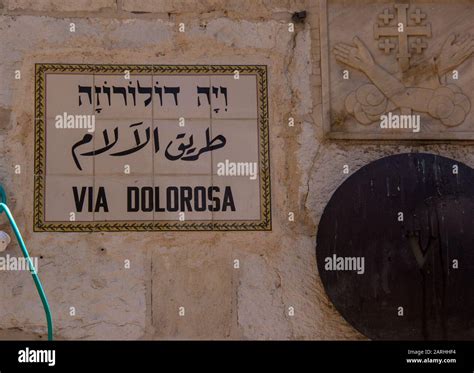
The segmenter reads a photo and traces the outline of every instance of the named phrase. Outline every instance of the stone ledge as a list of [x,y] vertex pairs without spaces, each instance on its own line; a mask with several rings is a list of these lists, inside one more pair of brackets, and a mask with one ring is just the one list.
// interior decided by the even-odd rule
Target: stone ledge
[[289,12],[304,10],[305,4],[305,0],[296,0],[292,1],[284,0],[266,0],[262,1],[248,0],[235,0],[231,1],[217,0],[204,0],[200,1],[180,0],[123,0],[122,10],[130,12],[170,13],[199,13],[219,11],[224,11],[243,14],[247,17],[267,17],[273,12],[279,12],[285,10]]
[[57,12],[68,11],[99,11],[105,8],[116,10],[116,0],[42,0],[38,1],[34,0],[3,0],[6,4],[5,8],[10,11],[24,11],[28,10],[35,11],[53,11]]

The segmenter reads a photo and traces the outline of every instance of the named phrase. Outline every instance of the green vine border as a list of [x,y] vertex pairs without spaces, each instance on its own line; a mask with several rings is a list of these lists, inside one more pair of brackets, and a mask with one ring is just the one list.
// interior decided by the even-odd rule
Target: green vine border
[[[271,196],[268,96],[267,66],[263,65],[110,65],[74,64],[35,64],[35,144],[34,167],[35,171],[34,190],[34,210],[33,223],[35,232],[109,232],[132,231],[268,231],[272,229],[271,220]],[[260,183],[260,207],[261,215],[259,221],[207,221],[171,222],[165,221],[83,222],[44,222],[45,167],[45,77],[47,73],[112,73],[122,74],[126,69],[132,74],[214,74],[233,75],[236,70],[241,74],[253,74],[257,76],[258,117],[259,121]]]

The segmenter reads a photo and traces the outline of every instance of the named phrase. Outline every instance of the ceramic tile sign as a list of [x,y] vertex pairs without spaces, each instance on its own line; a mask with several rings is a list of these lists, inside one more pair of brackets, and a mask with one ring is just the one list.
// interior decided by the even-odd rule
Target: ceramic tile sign
[[81,65],[36,64],[36,89],[34,231],[84,232],[97,231],[141,231],[198,230],[247,231],[271,229],[271,209],[266,66],[164,65]]
[[325,134],[332,139],[349,139],[456,140],[474,140],[474,113],[472,109],[474,76],[473,60],[474,38],[472,19],[474,15],[473,1],[425,0],[406,1],[366,0],[350,2],[343,0],[322,0],[321,5],[321,59],[323,94],[323,119]]

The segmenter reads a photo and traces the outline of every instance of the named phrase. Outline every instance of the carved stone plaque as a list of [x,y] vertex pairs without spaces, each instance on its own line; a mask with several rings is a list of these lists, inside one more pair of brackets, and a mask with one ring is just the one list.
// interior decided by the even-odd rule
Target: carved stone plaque
[[474,36],[472,20],[474,16],[474,2],[469,0],[451,1],[445,0],[396,2],[367,0],[355,1],[333,0],[321,0],[321,46],[323,90],[323,117],[325,133],[331,139],[435,139],[474,140],[474,110],[472,110],[474,77],[472,58],[474,50]]
[[318,229],[316,249],[318,270],[327,294],[337,309],[349,323],[369,338],[395,340],[474,340],[474,319],[472,315],[474,308],[473,276],[474,266],[474,169],[454,160],[429,154],[401,154],[380,159],[361,168],[347,179],[333,194],[322,215]]
[[118,231],[179,230],[271,230],[270,185],[266,66],[164,65],[78,65],[36,64],[35,193],[34,227],[36,231]]

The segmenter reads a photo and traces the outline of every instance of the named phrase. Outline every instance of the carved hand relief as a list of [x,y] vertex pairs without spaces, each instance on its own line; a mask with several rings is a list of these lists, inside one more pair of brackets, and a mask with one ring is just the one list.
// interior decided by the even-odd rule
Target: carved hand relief
[[[456,4],[439,0],[434,7],[425,2],[411,4],[366,1],[352,5],[338,0],[329,0],[321,5],[326,16],[321,29],[323,56],[323,113],[326,133],[332,138],[385,139],[474,139],[474,117],[471,110],[473,75],[471,58],[474,51],[474,37],[469,34],[470,24],[461,22],[451,23],[454,19],[459,19],[459,14],[474,13],[474,2],[462,1]],[[353,28],[347,29],[349,23]]]

